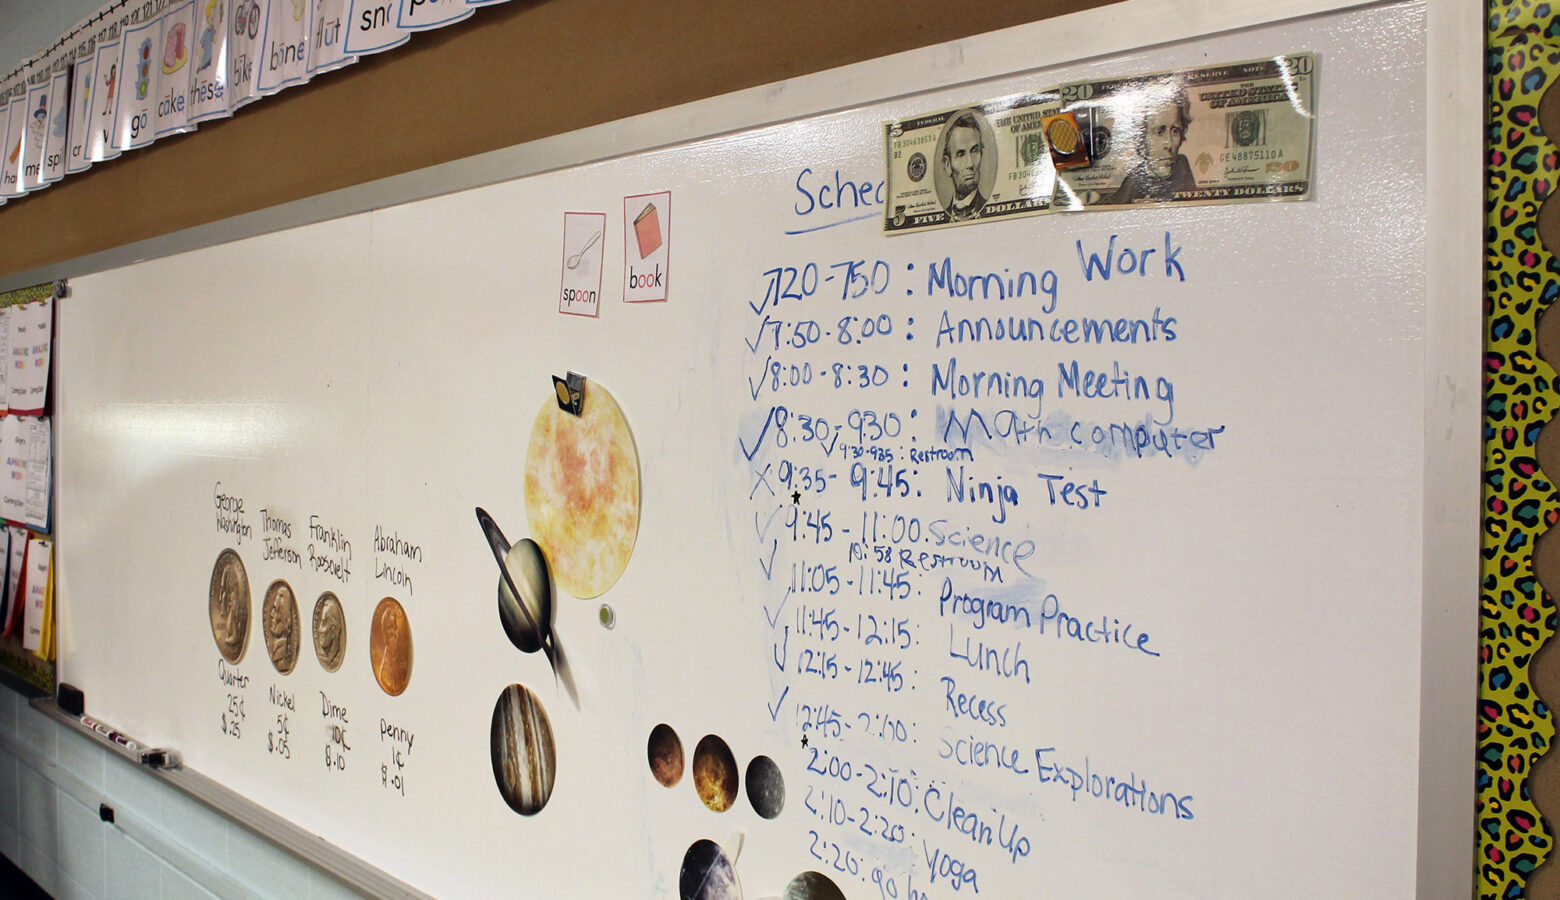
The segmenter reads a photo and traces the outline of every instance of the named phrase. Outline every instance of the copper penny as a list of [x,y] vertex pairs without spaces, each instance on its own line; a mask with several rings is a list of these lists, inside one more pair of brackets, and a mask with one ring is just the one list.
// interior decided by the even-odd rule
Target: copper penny
[[412,639],[409,624],[403,607],[395,598],[386,597],[380,601],[372,616],[369,641],[370,657],[376,681],[388,695],[397,696],[405,690],[410,679],[413,657]]

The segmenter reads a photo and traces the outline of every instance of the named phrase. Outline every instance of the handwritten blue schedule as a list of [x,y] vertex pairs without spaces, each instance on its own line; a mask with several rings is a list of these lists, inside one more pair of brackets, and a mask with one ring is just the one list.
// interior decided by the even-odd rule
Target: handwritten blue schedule
[[1088,659],[1148,680],[1181,649],[1155,635],[1168,610],[1129,598],[1116,604],[1057,578],[1058,545],[1076,541],[1132,487],[1127,470],[1169,462],[1195,468],[1229,439],[1228,426],[1204,401],[1177,406],[1175,351],[1195,333],[1178,312],[1197,285],[1197,257],[1171,229],[1144,238],[1090,229],[1072,242],[1077,255],[1036,262],[1033,252],[916,253],[900,240],[875,242],[886,258],[801,258],[757,272],[740,343],[745,407],[735,441],[753,527],[746,533],[763,617],[755,623],[771,637],[768,713],[804,750],[796,789],[808,820],[808,855],[827,875],[896,897],[989,886],[1033,855],[1046,819],[1035,810],[1059,799],[1164,820],[1159,827],[1192,827],[1200,801],[1188,775],[1135,771],[1129,753],[1051,743],[1029,699],[1071,661]]

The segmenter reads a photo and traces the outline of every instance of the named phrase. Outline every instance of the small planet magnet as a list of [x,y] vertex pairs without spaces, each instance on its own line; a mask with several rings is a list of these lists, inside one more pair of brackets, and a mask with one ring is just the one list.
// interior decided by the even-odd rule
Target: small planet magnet
[[725,741],[718,736],[711,734],[702,738],[695,749],[692,768],[694,788],[705,806],[716,812],[724,812],[735,803],[738,787],[738,772],[734,756]]
[[499,567],[498,606],[501,623],[511,642],[524,653],[545,650],[551,662],[553,656],[552,637],[552,582],[547,561],[539,545],[527,537],[511,545],[488,513],[480,507],[475,512]]
[[768,756],[761,755],[753,758],[748,765],[745,778],[747,796],[755,811],[764,819],[774,819],[780,814],[784,806],[785,796],[784,779],[777,764]]
[[834,881],[827,876],[817,871],[808,871],[795,876],[787,886],[783,900],[844,900],[844,894]]
[[682,900],[741,900],[742,893],[732,860],[719,845],[709,839],[700,839],[692,844],[684,856],[679,877],[679,895]]
[[673,728],[666,723],[656,725],[649,737],[647,748],[648,762],[653,775],[658,782],[668,788],[674,787],[680,782],[684,768],[684,753],[680,739]]

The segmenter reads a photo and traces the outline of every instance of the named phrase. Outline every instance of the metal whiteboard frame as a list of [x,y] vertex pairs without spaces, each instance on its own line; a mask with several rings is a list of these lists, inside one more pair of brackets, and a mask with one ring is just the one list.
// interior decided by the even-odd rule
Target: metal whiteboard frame
[[[200,248],[517,178],[1028,70],[1081,62],[1095,57],[1345,10],[1422,3],[1426,10],[1426,184],[1426,287],[1421,674],[1417,897],[1470,897],[1473,877],[1475,736],[1481,413],[1482,232],[1483,10],[1474,0],[1402,0],[1386,4],[1344,0],[1206,0],[1193,4],[1162,0],[1128,1],[832,69],[566,133],[273,207],[0,278],[0,290],[93,273]],[[200,798],[243,823],[254,804],[213,782]],[[319,866],[340,864],[277,832],[293,826],[264,821],[256,830]],[[363,888],[385,890],[385,883],[372,879]]]

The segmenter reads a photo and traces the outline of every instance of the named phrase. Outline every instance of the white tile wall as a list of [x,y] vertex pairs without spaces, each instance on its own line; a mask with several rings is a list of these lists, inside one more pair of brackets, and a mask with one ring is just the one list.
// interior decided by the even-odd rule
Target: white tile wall
[[[13,690],[0,688],[0,850],[55,898],[90,900],[211,900],[221,892],[290,900],[349,900],[358,896],[333,877],[296,858],[201,803],[27,706]],[[116,824],[102,823],[98,807],[101,802],[115,808]],[[225,873],[230,883],[202,885],[209,872]],[[17,1],[0,0],[0,23]]]
[[29,846],[37,850],[43,858],[52,860],[58,856],[58,811],[55,786],[30,766],[22,765],[20,769],[18,818],[16,822],[22,840],[24,857]]
[[104,790],[104,754],[83,735],[66,734],[59,735],[56,741],[56,749],[58,764],[84,782],[90,787],[100,792]]
[[161,862],[151,852],[114,829],[105,829],[105,897],[134,898],[138,900],[157,900],[161,895]]
[[89,809],[74,799],[57,791],[58,828],[56,861],[60,870],[78,884],[91,897],[98,898],[107,896],[105,890],[105,829],[96,808]]

